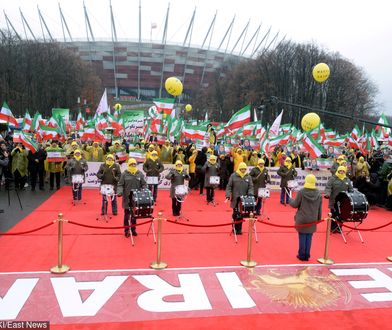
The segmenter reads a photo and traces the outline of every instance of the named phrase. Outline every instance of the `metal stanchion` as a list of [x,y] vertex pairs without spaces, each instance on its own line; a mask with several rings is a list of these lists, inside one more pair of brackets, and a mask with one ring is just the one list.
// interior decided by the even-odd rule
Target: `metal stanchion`
[[63,241],[63,222],[67,220],[63,220],[63,214],[59,213],[57,221],[58,223],[58,265],[52,267],[50,270],[53,273],[59,274],[66,273],[70,268],[69,266],[65,265],[62,264]]
[[161,261],[161,243],[162,225],[162,221],[166,219],[163,219],[162,216],[162,212],[158,212],[158,218],[155,219],[158,220],[158,224],[157,243],[157,259],[156,261],[151,263],[150,266],[151,268],[159,270],[159,269],[163,269],[167,267],[167,265],[166,263]]
[[388,256],[387,259],[387,260],[392,262],[392,256]]
[[333,260],[328,258],[329,243],[331,227],[332,215],[331,213],[328,213],[327,223],[327,227],[325,245],[324,256],[323,258],[319,258],[316,260],[320,263],[329,265],[334,264],[334,262]]
[[246,219],[248,220],[248,239],[247,256],[247,260],[243,260],[239,263],[242,263],[240,264],[248,268],[252,268],[256,266],[258,262],[251,260],[252,248],[252,235],[253,233],[255,220],[254,215],[253,213],[250,213],[250,218]]

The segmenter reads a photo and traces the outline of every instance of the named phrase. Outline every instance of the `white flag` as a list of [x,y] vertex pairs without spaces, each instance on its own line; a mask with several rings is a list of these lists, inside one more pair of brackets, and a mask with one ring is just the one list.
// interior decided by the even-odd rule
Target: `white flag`
[[107,97],[106,87],[102,96],[99,104],[94,117],[95,118],[104,113],[109,113],[110,115],[110,110],[108,106]]
[[270,137],[278,135],[281,121],[282,120],[283,112],[284,110],[282,109],[281,113],[280,113],[271,126],[269,130],[269,132],[268,136]]
[[256,112],[256,108],[254,108],[254,121],[257,122],[258,121]]

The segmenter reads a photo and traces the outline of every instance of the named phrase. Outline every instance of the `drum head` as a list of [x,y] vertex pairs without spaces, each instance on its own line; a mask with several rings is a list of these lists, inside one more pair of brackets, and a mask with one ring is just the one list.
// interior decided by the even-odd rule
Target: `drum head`
[[339,216],[338,215],[338,220],[343,221],[349,221],[360,222],[367,217],[368,211],[368,202],[365,195],[357,191],[352,192],[340,192],[337,196],[335,200],[335,208],[338,212]]

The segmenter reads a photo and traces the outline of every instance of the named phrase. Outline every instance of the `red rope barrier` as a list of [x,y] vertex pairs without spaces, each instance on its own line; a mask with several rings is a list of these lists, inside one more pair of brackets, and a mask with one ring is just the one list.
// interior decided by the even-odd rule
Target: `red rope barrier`
[[257,220],[257,222],[271,226],[285,228],[301,228],[308,227],[321,223],[326,220],[322,220],[306,224],[296,225],[282,225],[274,224],[272,223],[259,220]]
[[103,229],[127,229],[136,227],[142,225],[147,224],[152,222],[154,220],[147,220],[149,221],[142,222],[138,224],[134,224],[129,226],[116,226],[108,227],[96,226],[88,225],[76,222],[70,221],[68,221],[68,223],[79,226],[88,228]]
[[[352,230],[367,231],[372,231],[386,227],[392,224],[392,221],[388,223],[377,227],[371,228],[365,228],[353,227],[345,225],[342,223],[340,223],[341,226]],[[336,221],[335,219],[334,221]]]
[[20,235],[35,232],[50,226],[54,224],[57,221],[54,221],[52,222],[42,226],[28,231],[12,233],[0,233],[0,236],[5,236]]
[[213,227],[230,226],[228,225],[232,226],[234,224],[239,224],[244,222],[244,220],[237,221],[228,223],[213,225],[201,225],[189,224],[187,223],[170,220],[168,218],[167,222],[176,224],[184,226],[195,227]]

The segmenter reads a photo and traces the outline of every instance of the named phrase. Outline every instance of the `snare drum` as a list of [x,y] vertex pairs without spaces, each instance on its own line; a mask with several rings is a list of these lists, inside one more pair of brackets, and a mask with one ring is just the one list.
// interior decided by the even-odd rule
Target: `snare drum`
[[188,193],[188,187],[184,185],[177,185],[179,186],[175,186],[175,195],[176,199],[180,202],[182,202],[184,201],[186,196]]
[[287,187],[291,189],[295,189],[299,186],[298,185],[297,181],[293,180],[289,180],[287,183]]
[[80,175],[79,174],[75,175],[72,175],[72,179],[71,177],[72,183],[76,184],[83,183],[85,178],[84,175]]
[[133,214],[136,218],[140,218],[151,217],[153,212],[153,208],[154,202],[151,191],[148,189],[143,189],[139,190],[133,191],[130,193],[132,194],[130,203],[131,209],[132,207]]
[[270,190],[267,188],[259,188],[258,191],[258,197],[263,198],[269,198],[270,196]]
[[338,212],[337,220],[344,221],[357,222],[361,222],[367,217],[369,205],[365,195],[356,190],[352,192],[341,192],[336,196],[335,203],[335,208]]
[[243,218],[244,217],[249,216],[251,212],[255,212],[256,201],[254,196],[240,196],[239,205],[239,212]]
[[156,176],[146,176],[146,180],[147,184],[153,185],[157,185],[159,180],[157,179],[160,179]]
[[220,177],[218,176],[210,176],[209,181],[210,184],[216,186],[218,186],[220,183]]
[[104,196],[113,196],[115,194],[114,189],[114,185],[108,184],[102,184],[100,188],[100,193]]

